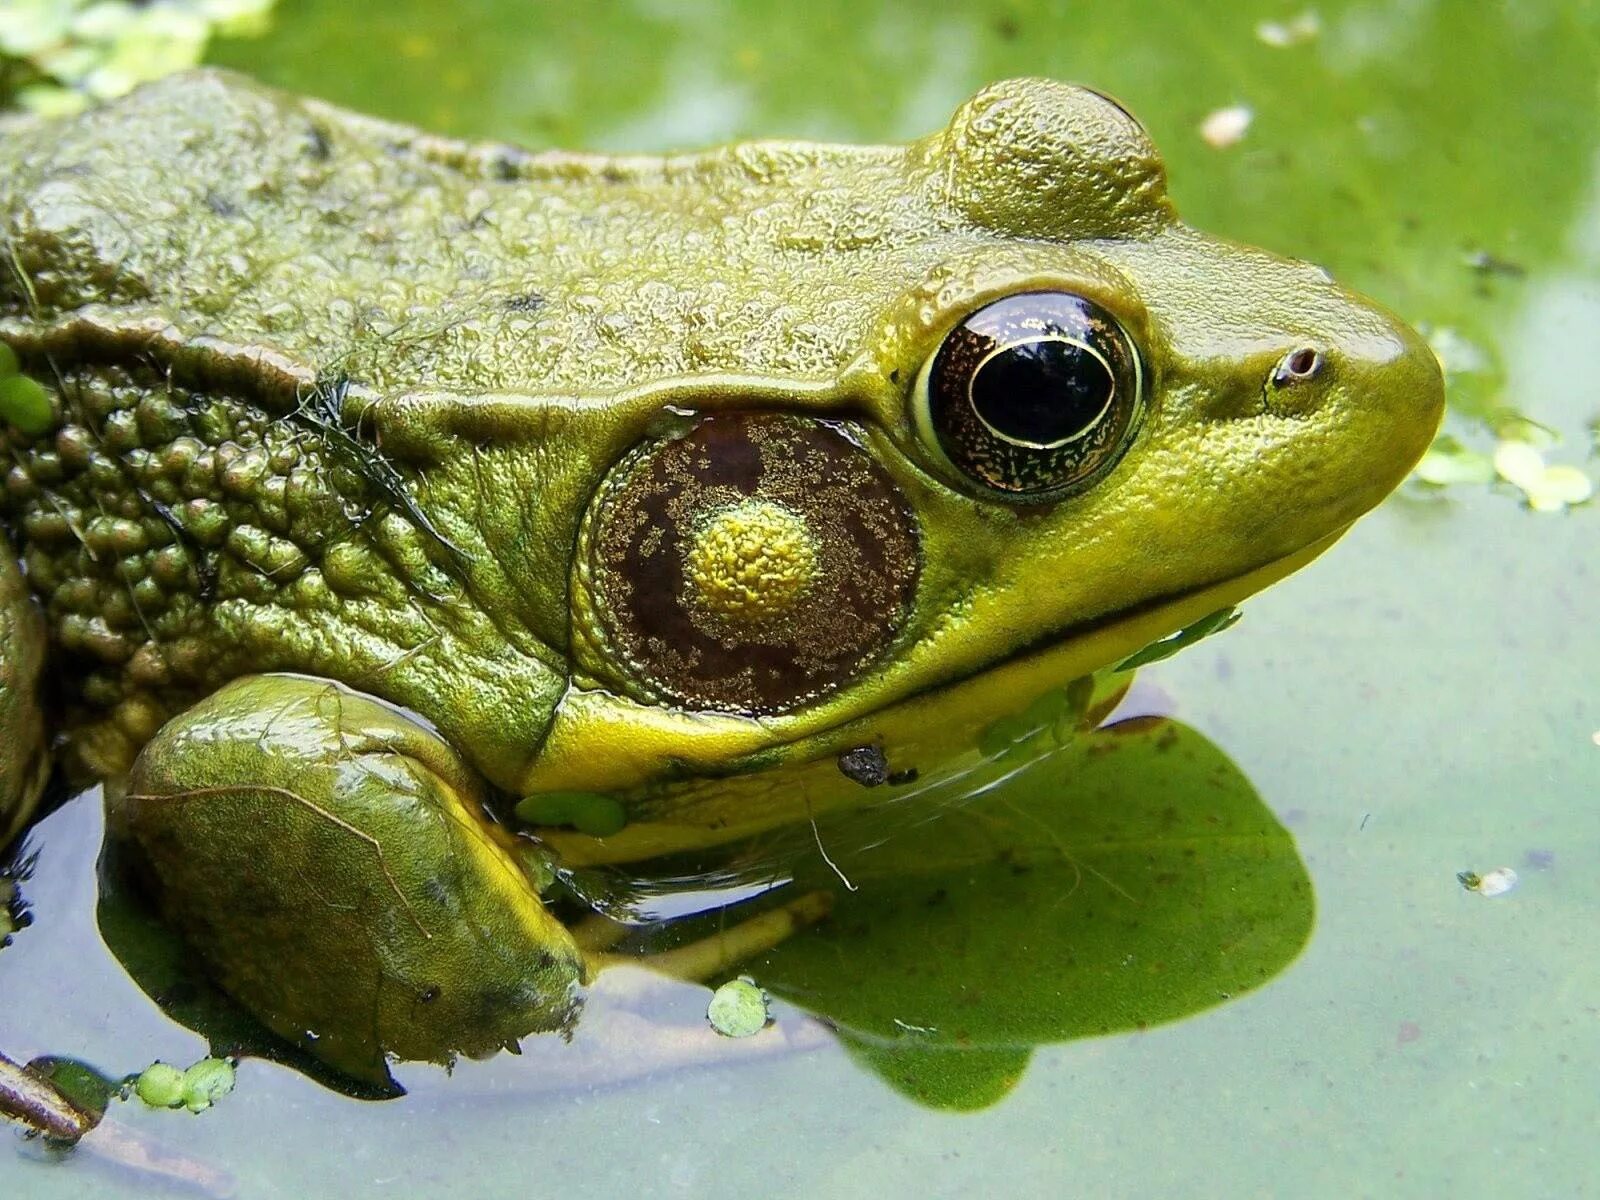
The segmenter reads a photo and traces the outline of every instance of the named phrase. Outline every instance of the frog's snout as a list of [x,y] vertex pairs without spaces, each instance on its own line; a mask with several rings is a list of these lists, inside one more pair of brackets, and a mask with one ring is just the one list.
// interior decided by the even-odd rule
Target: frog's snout
[[1394,472],[1390,487],[1400,482],[1422,456],[1434,438],[1446,407],[1441,366],[1431,348],[1415,330],[1392,316],[1384,335],[1365,338],[1344,349],[1348,403],[1363,410],[1368,421],[1378,426],[1376,436],[1388,442],[1387,460]]
[[1261,386],[1267,411],[1281,417],[1323,418],[1340,437],[1365,445],[1371,481],[1387,491],[1401,480],[1430,445],[1442,417],[1445,403],[1443,377],[1435,354],[1414,329],[1363,302],[1358,302],[1366,319],[1343,337],[1292,341],[1269,368]]
[[1426,451],[1441,423],[1446,405],[1445,387],[1441,365],[1431,346],[1411,327],[1396,320],[1394,328],[1402,349],[1387,368],[1389,393],[1396,416],[1410,425],[1419,439],[1413,463]]

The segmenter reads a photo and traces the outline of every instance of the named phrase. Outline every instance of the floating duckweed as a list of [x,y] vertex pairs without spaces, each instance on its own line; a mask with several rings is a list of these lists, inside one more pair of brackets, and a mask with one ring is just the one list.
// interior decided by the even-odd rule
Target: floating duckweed
[[0,342],[0,379],[4,379],[17,374],[20,368],[19,362],[15,353],[7,343]]
[[728,1037],[748,1037],[760,1032],[770,1021],[767,994],[748,977],[740,977],[723,984],[716,989],[708,1006],[707,1015],[710,1024],[718,1033]]
[[54,416],[49,394],[43,386],[29,377],[15,374],[0,379],[0,419],[27,435],[38,435],[48,430],[53,422]]
[[1314,40],[1321,32],[1320,19],[1314,11],[1308,10],[1286,21],[1260,21],[1255,28],[1256,38],[1265,45],[1275,48],[1287,48]]
[[1505,440],[1496,447],[1493,462],[1496,473],[1504,480],[1523,491],[1529,508],[1540,512],[1559,512],[1570,506],[1584,503],[1592,497],[1594,489],[1593,481],[1582,471],[1574,467],[1561,465],[1547,466],[1540,450],[1530,442]]
[[1199,127],[1202,140],[1214,148],[1226,148],[1242,140],[1253,120],[1253,110],[1247,105],[1236,105],[1215,110],[1206,116]]
[[182,1103],[192,1112],[199,1113],[232,1091],[235,1083],[235,1071],[231,1063],[224,1059],[206,1057],[190,1067],[182,1075]]
[[135,1092],[146,1105],[158,1108],[177,1108],[185,1102],[185,1073],[165,1062],[157,1061],[143,1071],[135,1081]]
[[1481,874],[1469,871],[1459,872],[1457,879],[1465,889],[1490,898],[1502,895],[1514,889],[1518,882],[1517,872],[1509,867],[1500,867]]
[[1415,476],[1424,483],[1437,487],[1457,485],[1483,485],[1493,482],[1496,476],[1494,464],[1489,455],[1469,448],[1454,437],[1442,435],[1433,444],[1414,469]]
[[1545,469],[1543,457],[1539,449],[1530,443],[1523,441],[1502,441],[1496,447],[1493,458],[1493,463],[1496,473],[1503,479],[1524,490],[1537,484]]
[[1515,417],[1507,421],[1492,455],[1473,450],[1447,434],[1438,438],[1414,470],[1414,476],[1423,483],[1437,487],[1467,484],[1481,485],[1494,482],[1497,478],[1519,489],[1531,511],[1559,512],[1592,499],[1595,483],[1584,471],[1569,465],[1546,465],[1543,448],[1554,444],[1555,434],[1527,418]]
[[589,836],[604,837],[614,835],[626,825],[626,811],[620,801],[604,794],[574,791],[560,791],[531,795],[521,800],[515,807],[517,818],[530,825],[568,825]]
[[1570,465],[1555,465],[1546,468],[1537,490],[1529,493],[1529,506],[1537,511],[1561,511],[1568,507],[1587,502],[1594,493],[1594,482],[1582,471]]

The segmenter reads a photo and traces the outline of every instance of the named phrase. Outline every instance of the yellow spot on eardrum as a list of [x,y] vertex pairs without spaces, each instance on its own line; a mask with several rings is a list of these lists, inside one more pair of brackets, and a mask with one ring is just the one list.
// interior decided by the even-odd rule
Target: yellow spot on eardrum
[[760,624],[791,611],[815,581],[819,570],[816,543],[805,520],[786,506],[769,501],[752,499],[719,510],[701,525],[688,550],[685,573],[690,592],[689,600],[696,606],[740,623]]

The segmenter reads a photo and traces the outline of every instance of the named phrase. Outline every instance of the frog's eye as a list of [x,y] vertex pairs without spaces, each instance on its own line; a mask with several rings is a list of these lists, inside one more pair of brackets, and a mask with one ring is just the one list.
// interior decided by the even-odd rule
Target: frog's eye
[[1091,485],[1112,468],[1130,444],[1142,412],[1142,372],[1137,349],[1112,314],[1086,297],[1064,292],[1028,292],[1006,297],[974,311],[956,326],[922,368],[912,401],[921,438],[962,475],[984,488],[1023,503],[1055,500]]

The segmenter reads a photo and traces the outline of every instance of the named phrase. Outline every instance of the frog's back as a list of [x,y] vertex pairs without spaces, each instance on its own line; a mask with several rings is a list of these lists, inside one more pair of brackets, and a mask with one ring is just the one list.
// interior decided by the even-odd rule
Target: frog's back
[[[152,85],[66,126],[41,125],[10,137],[0,152],[0,215],[19,270],[0,277],[0,332],[15,333],[76,314],[82,338],[111,312],[119,330],[137,324],[262,350],[291,376],[336,360],[379,391],[422,384],[452,391],[594,392],[672,373],[738,368],[754,358],[803,374],[830,374],[851,349],[814,319],[821,308],[854,302],[862,290],[861,269],[896,270],[886,250],[925,242],[925,220],[860,198],[902,185],[899,148],[827,148],[826,160],[795,144],[749,145],[697,155],[603,157],[454,142],[261,88],[225,73],[197,71]],[[718,341],[720,293],[738,299],[740,331],[766,330],[764,345],[751,347],[747,336]],[[840,153],[852,157],[849,188],[838,187]]]
[[[893,296],[950,255],[1023,237],[1064,240],[1163,228],[1172,221],[1159,160],[1135,123],[1102,104],[1049,137],[1008,128],[1034,121],[1059,97],[1029,98],[1025,80],[969,101],[964,124],[907,147],[754,142],[676,156],[601,156],[457,142],[272,91],[224,72],[198,71],[166,79],[64,125],[41,124],[0,144],[0,223],[29,287],[0,272],[0,335],[36,319],[79,314],[87,327],[107,308],[120,319],[266,351],[275,368],[339,361],[379,391],[423,384],[453,391],[593,394],[675,375],[762,368],[792,378],[831,379],[855,352],[863,298]],[[1062,163],[1062,134],[1083,144],[1079,163]]]

